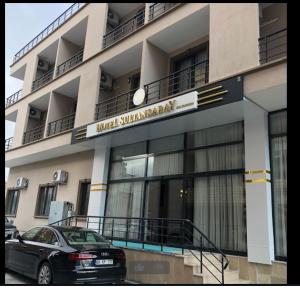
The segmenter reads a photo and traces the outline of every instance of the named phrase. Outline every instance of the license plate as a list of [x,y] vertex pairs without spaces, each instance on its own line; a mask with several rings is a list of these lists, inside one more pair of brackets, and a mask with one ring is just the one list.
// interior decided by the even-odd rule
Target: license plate
[[97,259],[95,264],[98,265],[113,265],[113,259]]

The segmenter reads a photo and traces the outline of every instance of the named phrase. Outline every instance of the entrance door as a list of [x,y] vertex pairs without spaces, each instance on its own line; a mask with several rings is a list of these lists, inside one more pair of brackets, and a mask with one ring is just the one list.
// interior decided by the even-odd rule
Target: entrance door
[[168,218],[168,222],[161,219],[150,220],[147,223],[146,235],[148,241],[167,244],[177,244],[185,242],[182,236],[182,227],[183,223],[174,219],[185,219],[185,194],[183,190],[183,179],[163,179],[165,180],[149,181],[147,184],[145,204],[145,218]]

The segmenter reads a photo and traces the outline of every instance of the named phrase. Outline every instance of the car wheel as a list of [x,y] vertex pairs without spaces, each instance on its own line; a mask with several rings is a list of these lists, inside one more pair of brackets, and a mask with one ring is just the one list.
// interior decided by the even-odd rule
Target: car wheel
[[38,277],[38,284],[47,285],[51,284],[52,279],[52,275],[51,268],[49,264],[45,262],[45,263],[42,264],[39,270]]

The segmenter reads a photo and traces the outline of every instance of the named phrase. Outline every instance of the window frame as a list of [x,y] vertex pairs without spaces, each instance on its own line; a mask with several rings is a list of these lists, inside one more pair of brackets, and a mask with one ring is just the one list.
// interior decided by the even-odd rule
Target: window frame
[[48,219],[49,217],[49,215],[41,215],[37,214],[39,209],[40,209],[40,200],[42,188],[46,188],[53,187],[54,191],[54,199],[50,201],[56,201],[57,193],[57,186],[56,184],[48,183],[46,184],[40,184],[38,188],[38,191],[36,201],[34,216],[34,218],[39,218]]
[[[77,196],[76,207],[76,215],[80,217],[80,216],[84,217],[87,216],[88,210],[88,205],[90,196],[91,184],[91,179],[83,179],[79,180]],[[90,184],[90,190],[88,192],[89,195],[88,198],[86,210],[86,214],[79,214],[79,207],[81,204],[82,199],[81,196],[82,188],[82,184],[85,184],[88,183]]]
[[[5,202],[5,216],[12,217],[16,217],[18,209],[19,199],[20,195],[20,191],[19,189],[9,188],[7,190]],[[11,197],[9,197],[9,193],[11,193],[12,192],[17,192],[16,201],[16,205],[15,212],[14,214],[8,213],[7,208],[8,210],[8,206],[11,206],[11,202],[10,205],[7,204],[9,204],[8,202],[10,198],[11,200]],[[9,212],[11,212],[10,210]]]

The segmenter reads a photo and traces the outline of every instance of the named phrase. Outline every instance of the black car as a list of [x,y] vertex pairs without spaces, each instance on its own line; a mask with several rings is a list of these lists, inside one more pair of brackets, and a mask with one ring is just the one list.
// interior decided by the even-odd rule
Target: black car
[[16,239],[7,240],[5,243],[5,267],[29,277],[37,280],[39,284],[89,284],[120,283],[125,280],[126,272],[126,261],[124,251],[110,245],[108,241],[94,231],[88,229],[77,227],[43,226],[36,227],[24,233],[21,237],[19,234]]
[[14,237],[17,230],[15,225],[11,225],[13,224],[13,221],[12,220],[8,220],[8,219],[9,218],[5,217],[5,240],[8,239],[10,239]]

